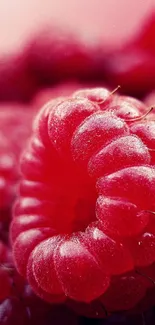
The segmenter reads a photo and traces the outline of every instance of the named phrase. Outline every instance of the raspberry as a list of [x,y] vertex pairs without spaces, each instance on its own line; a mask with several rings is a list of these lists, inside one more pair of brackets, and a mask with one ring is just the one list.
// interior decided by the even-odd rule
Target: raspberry
[[[18,165],[19,158],[22,147],[24,146],[31,131],[31,127],[32,119],[34,112],[29,110],[26,110],[24,106],[13,105],[2,105],[0,108],[0,211],[10,208],[13,200],[16,195],[16,188],[18,180],[20,176]],[[2,220],[2,213],[0,214],[0,220]]]
[[[10,277],[10,265],[11,267],[13,263],[12,254],[12,253],[9,247],[4,242],[0,240],[0,270],[2,271],[2,275],[3,274],[5,270],[5,273],[9,274]],[[16,271],[14,268],[14,273],[16,274],[19,274]],[[19,275],[18,275],[19,277],[20,279],[21,277]]]
[[35,92],[37,87],[37,83],[34,77],[29,69],[27,59],[26,53],[23,52],[11,55],[9,55],[1,57],[0,62],[0,100],[5,102],[9,101],[13,101],[18,102],[16,101],[26,102],[30,100]]
[[31,70],[36,77],[40,84],[46,85],[54,82],[69,79],[73,79],[77,78],[89,80],[90,77],[94,77],[96,67],[94,49],[87,45],[82,41],[75,35],[66,31],[54,28],[51,26],[46,29],[41,31],[33,37],[27,45],[26,51],[29,64]]
[[23,290],[24,284],[23,278],[18,274],[13,264],[12,254],[10,248],[2,242],[0,242],[0,270],[1,286],[1,290],[0,292],[1,296],[0,300],[2,301],[6,298],[11,295],[14,295],[16,291],[17,292],[19,293]]
[[133,41],[133,43],[142,49],[149,51],[152,53],[154,53],[155,51],[154,34],[155,36],[155,15],[154,11],[152,11],[145,20],[144,24],[143,25],[137,34],[137,35]]
[[113,86],[121,85],[121,90],[126,94],[138,97],[142,97],[154,89],[155,67],[154,59],[155,47],[154,37],[155,31],[155,15],[153,10],[145,20],[139,31],[120,48],[116,48],[107,54],[107,59],[104,54],[100,64],[101,65],[101,69],[106,78],[108,83]]
[[[12,260],[12,256],[9,248],[1,242],[0,243],[0,322],[1,324],[13,324],[13,318],[14,320],[15,314],[13,313],[17,312],[17,311],[14,305],[14,301],[20,300],[20,297],[24,287],[24,283],[23,278],[21,278],[14,268]],[[11,323],[10,318],[12,321],[12,323]],[[22,305],[21,308],[23,307]]]
[[109,54],[106,61],[104,68],[108,84],[114,87],[121,84],[121,90],[126,94],[134,96],[142,97],[154,88],[155,68],[154,55],[151,53],[141,49],[137,47],[124,46],[124,48]]
[[[17,169],[16,164],[16,160],[13,151],[11,152],[10,148],[10,144],[8,139],[3,134],[0,134],[0,209],[6,208],[12,202],[12,198],[14,195],[14,185],[16,181],[16,174],[15,170]],[[2,215],[1,213],[0,219],[2,220]]]
[[[122,294],[116,309],[130,309],[142,299],[150,285],[148,280],[136,273],[137,267],[148,266],[155,262],[154,247],[155,242],[154,235],[150,229],[151,216],[155,208],[154,198],[155,186],[155,170],[151,160],[151,152],[140,136],[133,134],[132,128],[142,121],[144,125],[152,121],[145,122],[142,111],[146,107],[142,103],[127,97],[116,98],[105,90],[92,89],[74,93],[72,97],[66,98],[59,98],[47,104],[39,113],[35,120],[31,139],[23,154],[21,162],[22,179],[20,183],[20,194],[15,206],[11,229],[11,233],[15,263],[19,273],[25,277],[38,295],[49,302],[61,302],[68,298],[76,302],[89,303],[100,297],[107,299],[109,292],[114,295],[113,299],[117,300],[116,288],[121,284],[122,288]],[[128,106],[128,113],[134,109],[137,114],[127,118],[126,112],[122,110],[123,105]],[[117,113],[114,105],[115,99],[120,109]],[[134,298],[134,290],[138,283],[137,292]],[[123,299],[126,289],[127,287],[127,298]],[[107,304],[111,310],[115,306]],[[103,100],[97,100],[102,94]],[[104,106],[104,100],[108,102]],[[142,244],[137,246],[140,240]]]
[[5,246],[1,240],[0,243],[0,303],[4,300],[10,295],[11,289],[11,281],[10,276],[8,270],[5,266],[5,262],[6,263],[10,262],[10,255],[8,249],[6,245]]
[[[24,142],[26,142],[29,135],[31,131],[31,125],[33,117],[36,112],[36,110],[32,109],[32,110],[27,106],[26,105],[14,104],[5,104],[0,106],[0,124],[2,135],[4,135],[10,143],[10,147],[12,146],[14,150],[13,152],[19,157],[20,153],[21,150],[24,145]],[[19,140],[20,137],[20,142]]]
[[15,325],[13,324],[25,325],[29,324],[29,315],[27,309],[23,306],[21,302],[18,298],[12,297],[12,298],[4,300],[2,304],[0,304],[0,323],[3,325]]
[[6,246],[1,240],[0,242],[0,263],[3,264],[7,259],[8,261],[9,255],[8,254],[8,250]]
[[132,309],[145,295],[148,285],[147,280],[141,276],[133,272],[132,272],[125,275],[122,275],[119,279],[115,277],[111,280],[111,284],[109,288],[105,294],[100,299],[100,300],[107,310],[111,311],[115,311]]

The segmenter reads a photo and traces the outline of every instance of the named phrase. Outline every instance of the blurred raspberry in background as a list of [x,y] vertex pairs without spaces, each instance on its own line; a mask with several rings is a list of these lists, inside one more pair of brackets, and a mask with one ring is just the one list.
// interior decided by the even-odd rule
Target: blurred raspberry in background
[[0,49],[2,51],[14,50],[22,44],[29,38],[32,33],[47,24],[53,24],[62,27],[68,28],[84,37],[88,37],[90,41],[100,36],[106,44],[115,45],[119,43],[120,44],[129,37],[135,34],[135,32],[140,26],[149,12],[152,12],[153,8],[155,5],[154,0],[140,1],[142,0],[132,0],[128,1],[120,0],[96,0],[67,0],[63,1],[59,0],[46,0],[43,2],[40,0],[33,0],[21,1],[17,0],[11,1],[7,0],[0,3],[0,20],[1,24],[0,35],[1,40]]
[[154,88],[155,71],[154,54],[154,44],[153,46],[155,27],[154,0],[144,1],[131,1],[127,3],[122,0],[115,1],[111,0],[105,1],[75,1],[68,0],[63,3],[60,1],[44,1],[44,4],[35,0],[25,2],[20,2],[16,0],[13,4],[8,1],[0,3],[1,38],[0,51],[0,101],[6,101],[10,100],[19,101],[30,101],[33,96],[41,86],[44,86],[68,79],[75,79],[90,82],[90,80],[102,82],[107,82],[110,86],[114,87],[120,84],[123,92],[133,95],[141,96]]

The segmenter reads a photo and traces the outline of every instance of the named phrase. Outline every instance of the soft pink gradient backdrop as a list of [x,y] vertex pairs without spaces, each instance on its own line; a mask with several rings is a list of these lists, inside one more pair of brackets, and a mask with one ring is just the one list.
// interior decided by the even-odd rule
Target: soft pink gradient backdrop
[[17,49],[21,42],[25,42],[26,38],[35,30],[39,27],[45,24],[50,23],[67,26],[74,30],[78,31],[82,35],[92,38],[101,35],[106,43],[112,44],[123,41],[128,36],[132,35],[137,27],[139,26],[145,15],[155,9],[155,0],[0,0],[0,52],[8,51],[13,49]]

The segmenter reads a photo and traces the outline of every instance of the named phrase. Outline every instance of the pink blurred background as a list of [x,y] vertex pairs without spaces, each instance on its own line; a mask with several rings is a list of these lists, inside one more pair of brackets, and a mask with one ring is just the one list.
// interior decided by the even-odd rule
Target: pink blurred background
[[145,15],[155,9],[155,0],[26,0],[0,0],[0,52],[7,52],[11,50],[16,49],[27,39],[32,32],[46,24],[53,23],[57,25],[66,26],[79,33],[84,37],[95,38],[102,35],[104,41],[109,44],[121,43],[125,39],[134,33],[143,20]]

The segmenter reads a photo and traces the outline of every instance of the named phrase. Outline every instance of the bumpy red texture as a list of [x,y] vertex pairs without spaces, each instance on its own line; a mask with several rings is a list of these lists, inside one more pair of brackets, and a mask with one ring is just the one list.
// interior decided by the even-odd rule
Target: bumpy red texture
[[[127,309],[134,306],[145,295],[149,282],[142,284],[140,277],[135,273],[137,268],[148,266],[155,262],[155,236],[149,226],[152,221],[155,204],[155,169],[153,165],[154,153],[150,148],[155,148],[154,143],[155,123],[143,118],[147,110],[144,104],[131,98],[112,95],[107,89],[91,89],[74,93],[71,98],[55,100],[42,109],[35,120],[32,137],[23,154],[21,163],[22,179],[20,183],[20,195],[14,210],[14,217],[11,228],[14,258],[18,271],[27,278],[35,292],[44,299],[50,302],[57,302],[64,301],[67,297],[76,301],[89,302],[101,296],[106,305],[119,310],[123,305],[124,290],[128,293],[125,303]],[[120,299],[115,303],[120,282]],[[113,299],[109,301],[109,292],[112,292]],[[137,282],[138,285],[134,301],[134,292]],[[145,132],[148,127],[150,132]]]

